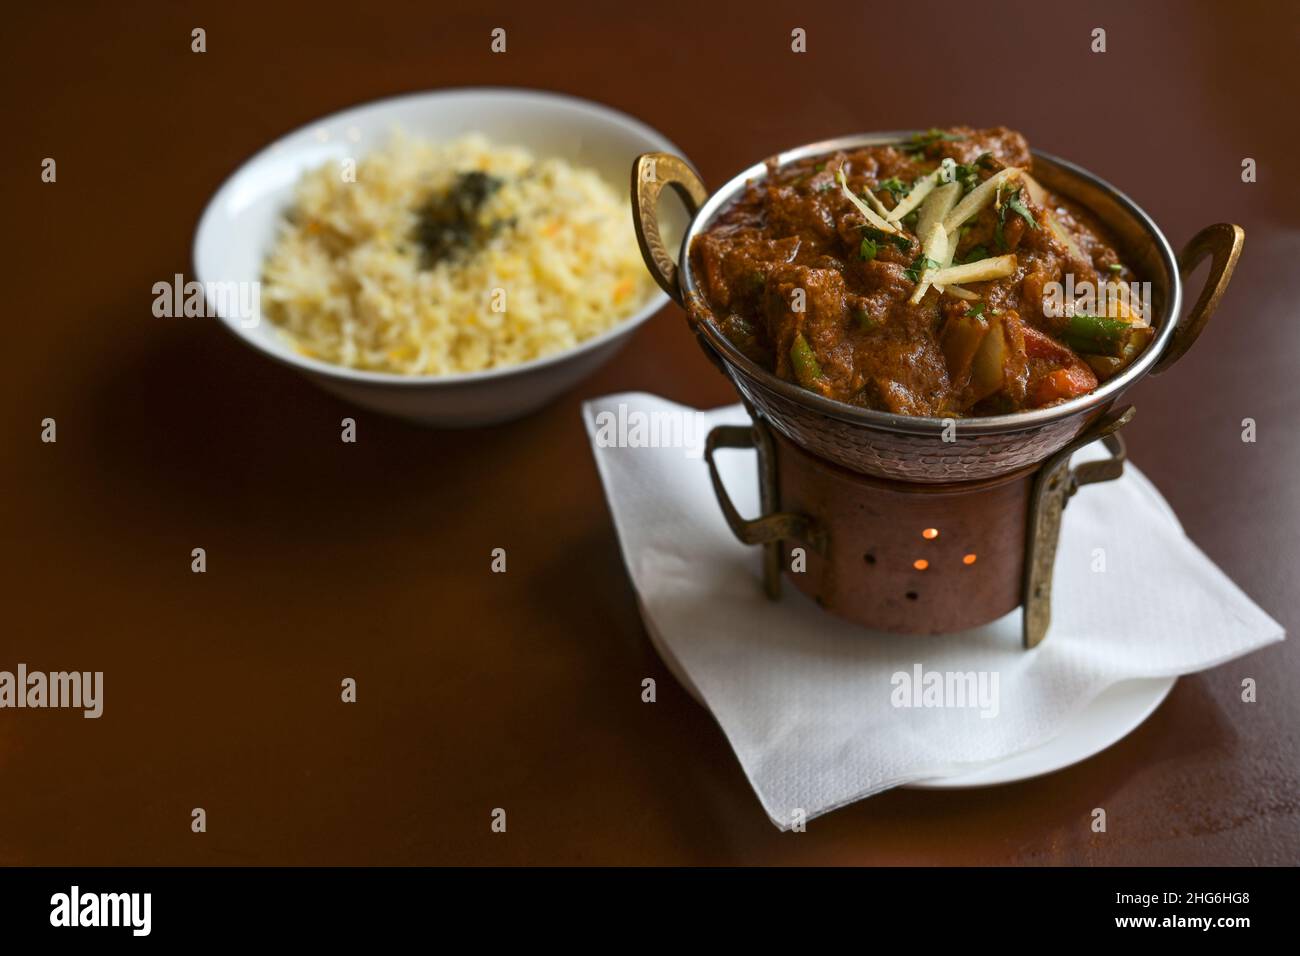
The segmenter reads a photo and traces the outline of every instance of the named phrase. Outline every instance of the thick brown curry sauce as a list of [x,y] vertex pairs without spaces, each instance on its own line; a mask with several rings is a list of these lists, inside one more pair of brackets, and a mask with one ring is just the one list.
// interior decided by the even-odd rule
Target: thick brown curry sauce
[[881,211],[892,210],[929,175],[938,183],[958,182],[944,198],[964,197],[1008,166],[1032,175],[1032,159],[1025,139],[1014,130],[955,128],[923,134],[906,143],[852,149],[770,168],[693,241],[690,254],[702,297],[690,303],[696,320],[711,316],[739,350],[775,374],[835,400],[907,415],[952,416],[1000,414],[1057,403],[1095,389],[1099,380],[1117,373],[1150,342],[1150,330],[1136,312],[1125,309],[1077,319],[1044,311],[1044,287],[1053,282],[1127,283],[1133,279],[1093,216],[1014,173],[987,206],[948,233],[953,266],[1000,256],[1009,275],[927,290],[915,305],[910,302],[927,272],[948,264],[925,259],[916,210],[901,218],[893,235],[874,228],[836,180],[842,169],[846,187]]

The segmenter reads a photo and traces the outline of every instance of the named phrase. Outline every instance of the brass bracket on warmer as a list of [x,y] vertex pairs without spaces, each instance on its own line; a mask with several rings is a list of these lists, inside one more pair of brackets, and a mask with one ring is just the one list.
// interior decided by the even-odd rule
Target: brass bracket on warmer
[[[1117,479],[1122,475],[1127,452],[1119,431],[1134,417],[1135,409],[1131,406],[1109,412],[1096,421],[1069,444],[1049,458],[1037,474],[1030,501],[1022,595],[1022,638],[1025,649],[1036,647],[1045,637],[1051,622],[1051,593],[1054,567],[1063,511],[1069,499],[1082,485]],[[1076,450],[1101,439],[1111,454],[1111,458],[1083,463],[1072,470],[1068,467],[1070,458]]]
[[[804,543],[822,555],[827,551],[826,532],[807,515],[777,511],[777,492],[775,455],[770,432],[760,418],[755,418],[753,425],[720,425],[711,430],[705,441],[704,454],[716,496],[725,519],[734,536],[745,545],[762,544],[764,552],[763,578],[765,594],[774,599],[780,596],[781,562],[781,541],[789,539]],[[723,483],[714,460],[714,454],[717,448],[756,449],[759,461],[761,515],[753,519],[745,519],[735,507]]]

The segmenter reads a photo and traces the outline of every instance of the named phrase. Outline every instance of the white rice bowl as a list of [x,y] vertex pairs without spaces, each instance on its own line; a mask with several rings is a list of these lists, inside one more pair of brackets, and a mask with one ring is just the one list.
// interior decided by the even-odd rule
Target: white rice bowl
[[[356,369],[414,375],[446,375],[514,365],[566,350],[615,326],[643,306],[652,288],[631,225],[626,195],[620,195],[595,172],[555,158],[538,159],[522,148],[497,146],[476,133],[439,145],[395,134],[387,144],[354,164],[336,159],[306,174],[297,186],[294,203],[262,268],[263,312],[301,355]],[[484,172],[502,181],[475,213],[483,229],[477,242],[453,255],[431,262],[418,238],[419,211],[431,197],[448,192],[462,172]]]

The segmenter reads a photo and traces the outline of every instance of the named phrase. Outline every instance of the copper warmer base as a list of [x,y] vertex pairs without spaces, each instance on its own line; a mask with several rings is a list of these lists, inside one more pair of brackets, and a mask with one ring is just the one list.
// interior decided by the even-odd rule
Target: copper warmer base
[[[795,445],[756,415],[752,426],[720,426],[707,437],[705,453],[719,503],[733,532],[743,543],[764,545],[764,589],[771,599],[779,598],[782,575],[827,611],[874,630],[907,634],[951,633],[984,624],[1023,606],[1023,643],[1029,649],[1043,640],[1050,624],[1052,575],[1062,514],[1068,500],[1081,485],[1120,477],[1126,452],[1118,431],[1132,418],[1132,407],[1104,414],[1068,445],[1044,461],[996,478],[943,484],[915,483],[871,477],[838,466]],[[748,521],[737,513],[720,479],[713,456],[717,447],[757,449],[763,516]],[[1113,457],[1069,468],[1071,453],[1099,439],[1104,442]]]

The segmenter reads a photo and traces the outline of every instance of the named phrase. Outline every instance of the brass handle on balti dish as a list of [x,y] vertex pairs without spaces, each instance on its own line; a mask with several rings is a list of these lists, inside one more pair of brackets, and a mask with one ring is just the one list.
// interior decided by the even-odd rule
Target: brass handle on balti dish
[[680,305],[684,304],[680,286],[678,266],[663,243],[658,220],[658,202],[664,186],[671,186],[681,199],[690,217],[694,217],[707,198],[708,193],[700,177],[683,159],[668,153],[654,152],[640,155],[633,163],[631,189],[634,227],[645,264],[661,288]]
[[1196,302],[1189,311],[1185,321],[1179,323],[1167,352],[1151,370],[1152,376],[1165,371],[1181,358],[1193,344],[1216,309],[1227,287],[1244,244],[1244,230],[1239,226],[1227,223],[1217,223],[1203,229],[1190,240],[1179,255],[1178,266],[1184,284],[1198,264],[1207,256],[1212,257],[1209,274]]

